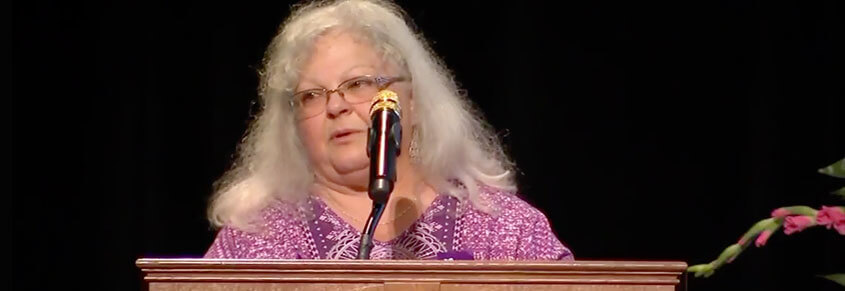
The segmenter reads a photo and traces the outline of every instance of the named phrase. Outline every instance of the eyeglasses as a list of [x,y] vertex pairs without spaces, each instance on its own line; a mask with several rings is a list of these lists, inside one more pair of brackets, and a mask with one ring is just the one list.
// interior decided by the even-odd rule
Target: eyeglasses
[[293,94],[290,101],[299,118],[309,118],[320,114],[325,111],[330,95],[336,92],[347,102],[353,104],[358,104],[370,101],[375,97],[378,92],[388,87],[395,82],[406,81],[406,77],[391,77],[364,75],[343,81],[336,89],[328,90],[324,88],[303,90]]

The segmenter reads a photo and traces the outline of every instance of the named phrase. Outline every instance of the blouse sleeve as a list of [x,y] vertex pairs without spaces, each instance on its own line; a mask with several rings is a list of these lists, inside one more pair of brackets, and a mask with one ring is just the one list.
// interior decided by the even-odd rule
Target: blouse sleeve
[[517,258],[527,260],[573,260],[574,256],[570,250],[562,244],[562,243],[553,232],[549,223],[548,219],[543,213],[536,209],[532,209],[531,214],[525,219],[529,220],[526,224],[527,228],[523,230],[523,235],[520,237],[519,246],[517,250]]
[[236,230],[227,226],[225,226],[219,230],[214,241],[205,254],[203,258],[215,258],[219,259],[238,258],[239,254],[233,253],[238,249],[235,244],[237,235],[235,234]]
[[269,230],[253,232],[249,232],[229,226],[224,226],[218,233],[214,241],[204,256],[204,258],[224,259],[292,259],[311,258],[315,256],[303,256],[300,250],[308,248],[301,248],[307,243],[304,232],[292,227],[283,232]]

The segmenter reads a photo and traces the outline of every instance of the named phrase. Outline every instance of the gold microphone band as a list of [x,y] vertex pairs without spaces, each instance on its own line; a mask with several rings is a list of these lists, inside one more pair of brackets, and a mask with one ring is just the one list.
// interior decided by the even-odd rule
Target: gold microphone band
[[397,114],[401,116],[401,108],[399,104],[399,100],[398,96],[395,92],[388,90],[382,90],[373,98],[372,105],[370,111],[370,117],[375,112],[381,109],[390,109],[397,113]]

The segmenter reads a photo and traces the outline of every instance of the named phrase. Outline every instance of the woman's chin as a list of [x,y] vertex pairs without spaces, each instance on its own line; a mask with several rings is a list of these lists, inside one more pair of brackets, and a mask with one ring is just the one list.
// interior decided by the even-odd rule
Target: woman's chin
[[354,170],[348,170],[344,172],[338,172],[339,176],[336,182],[342,186],[347,187],[356,191],[366,191],[368,187],[369,179],[369,167],[365,167],[360,169]]
[[369,166],[369,161],[365,156],[364,158],[358,157],[353,158],[344,158],[332,159],[332,165],[334,169],[338,174],[346,176],[347,175],[359,175],[363,174],[365,178],[368,176]]

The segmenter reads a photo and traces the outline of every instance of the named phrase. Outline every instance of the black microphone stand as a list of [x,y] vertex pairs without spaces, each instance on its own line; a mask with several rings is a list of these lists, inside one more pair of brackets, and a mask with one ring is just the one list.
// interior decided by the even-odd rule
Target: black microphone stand
[[361,239],[360,247],[358,255],[358,259],[370,259],[370,253],[373,247],[373,234],[380,218],[385,208],[385,204],[379,203],[373,203],[373,208],[369,217],[365,224]]
[[[373,242],[373,238],[374,232],[385,209],[391,191],[394,183],[386,178],[380,177],[372,180],[369,190],[371,198],[374,196],[372,210],[370,215],[368,218],[362,231],[361,240],[358,255],[358,259],[370,259],[370,253],[374,245]],[[382,197],[384,199],[378,199]]]
[[[384,199],[384,201],[374,200],[371,212],[362,231],[360,246],[358,255],[358,259],[370,259],[370,253],[374,245],[373,242],[373,238],[374,232],[383,213],[386,207],[387,199]],[[383,187],[376,187],[370,186],[371,197],[383,197],[387,198],[393,185],[391,181],[383,178],[377,178],[370,184],[378,184]],[[376,194],[375,196],[371,193],[374,191],[383,192],[387,189],[387,195],[382,194],[380,195]]]

